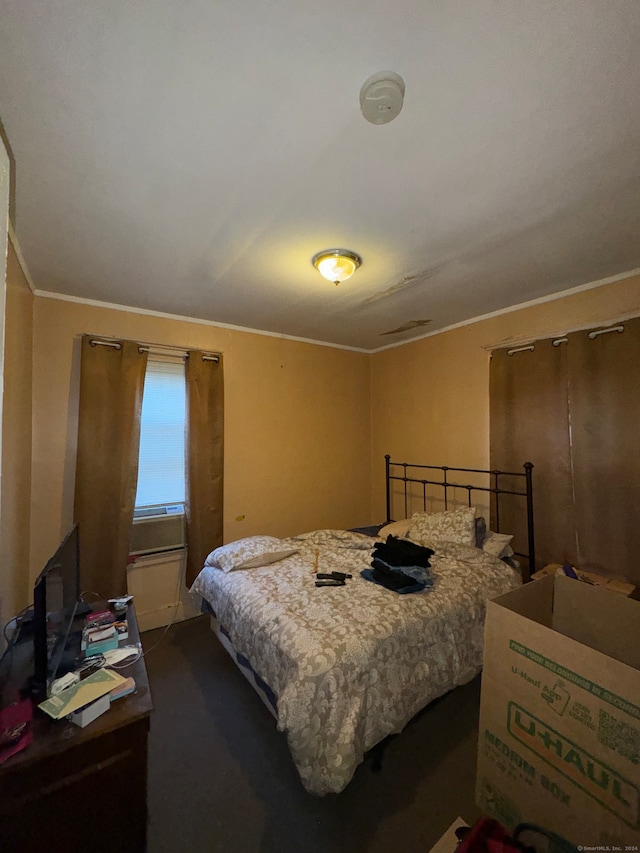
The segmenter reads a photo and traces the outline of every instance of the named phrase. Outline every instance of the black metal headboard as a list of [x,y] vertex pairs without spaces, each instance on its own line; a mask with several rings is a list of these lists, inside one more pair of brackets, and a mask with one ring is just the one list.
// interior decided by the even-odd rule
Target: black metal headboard
[[[485,469],[463,468],[396,462],[392,461],[388,453],[385,457],[386,463],[386,505],[387,521],[391,522],[391,489],[392,481],[401,482],[403,486],[405,516],[408,516],[409,484],[416,484],[422,487],[422,495],[423,509],[427,510],[427,486],[442,487],[445,511],[448,507],[449,495],[450,490],[467,490],[468,505],[472,506],[472,492],[485,492],[494,497],[493,507],[496,531],[500,532],[500,495],[522,496],[526,499],[527,551],[515,551],[516,555],[527,559],[528,565],[523,571],[523,578],[526,582],[535,568],[535,545],[533,515],[532,473],[533,465],[530,461],[523,464],[523,470],[517,472]],[[451,472],[455,475],[463,473],[486,475],[489,486],[473,485],[448,479]],[[516,482],[524,481],[522,489],[500,488],[500,477],[516,478]],[[420,473],[425,471],[441,473],[431,473],[427,476],[439,477],[439,479],[429,479]]]

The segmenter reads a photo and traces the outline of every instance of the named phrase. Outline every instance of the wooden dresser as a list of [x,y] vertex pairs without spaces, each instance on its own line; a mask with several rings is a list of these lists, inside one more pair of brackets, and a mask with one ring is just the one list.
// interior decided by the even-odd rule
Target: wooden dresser
[[[147,742],[152,704],[144,657],[120,672],[123,676],[134,677],[137,691],[113,703],[110,709],[83,729],[66,720],[54,721],[35,708],[33,725],[34,741],[30,746],[0,765],[0,851],[15,853],[44,850],[74,853],[124,852],[141,853],[146,849],[147,812]],[[127,644],[140,642],[134,607],[129,605],[127,616],[130,631]]]

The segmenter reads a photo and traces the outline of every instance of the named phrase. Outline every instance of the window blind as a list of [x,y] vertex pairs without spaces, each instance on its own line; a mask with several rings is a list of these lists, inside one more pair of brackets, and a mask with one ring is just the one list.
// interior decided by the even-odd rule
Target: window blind
[[149,357],[145,378],[141,418],[139,464],[136,500],[136,508],[154,505],[184,504],[185,496],[185,370],[183,361],[161,359]]

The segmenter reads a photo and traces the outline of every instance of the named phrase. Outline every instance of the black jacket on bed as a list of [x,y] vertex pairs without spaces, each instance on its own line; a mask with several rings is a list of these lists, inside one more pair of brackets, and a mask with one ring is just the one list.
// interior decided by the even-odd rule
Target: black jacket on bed
[[385,543],[375,543],[373,557],[381,560],[389,566],[421,566],[426,568],[430,566],[430,558],[435,554],[433,550],[410,541],[389,535]]
[[376,543],[372,556],[372,569],[362,570],[361,576],[398,593],[420,592],[433,586],[433,581],[428,570],[430,566],[429,561],[434,552],[430,549],[402,539],[389,535],[385,543]]

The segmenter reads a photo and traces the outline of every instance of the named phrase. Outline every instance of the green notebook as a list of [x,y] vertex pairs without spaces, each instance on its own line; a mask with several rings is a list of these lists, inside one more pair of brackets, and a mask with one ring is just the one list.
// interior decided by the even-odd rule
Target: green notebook
[[54,719],[60,719],[108,693],[114,688],[122,684],[126,679],[114,672],[105,668],[102,668],[77,684],[70,687],[58,694],[50,697],[37,706]]

